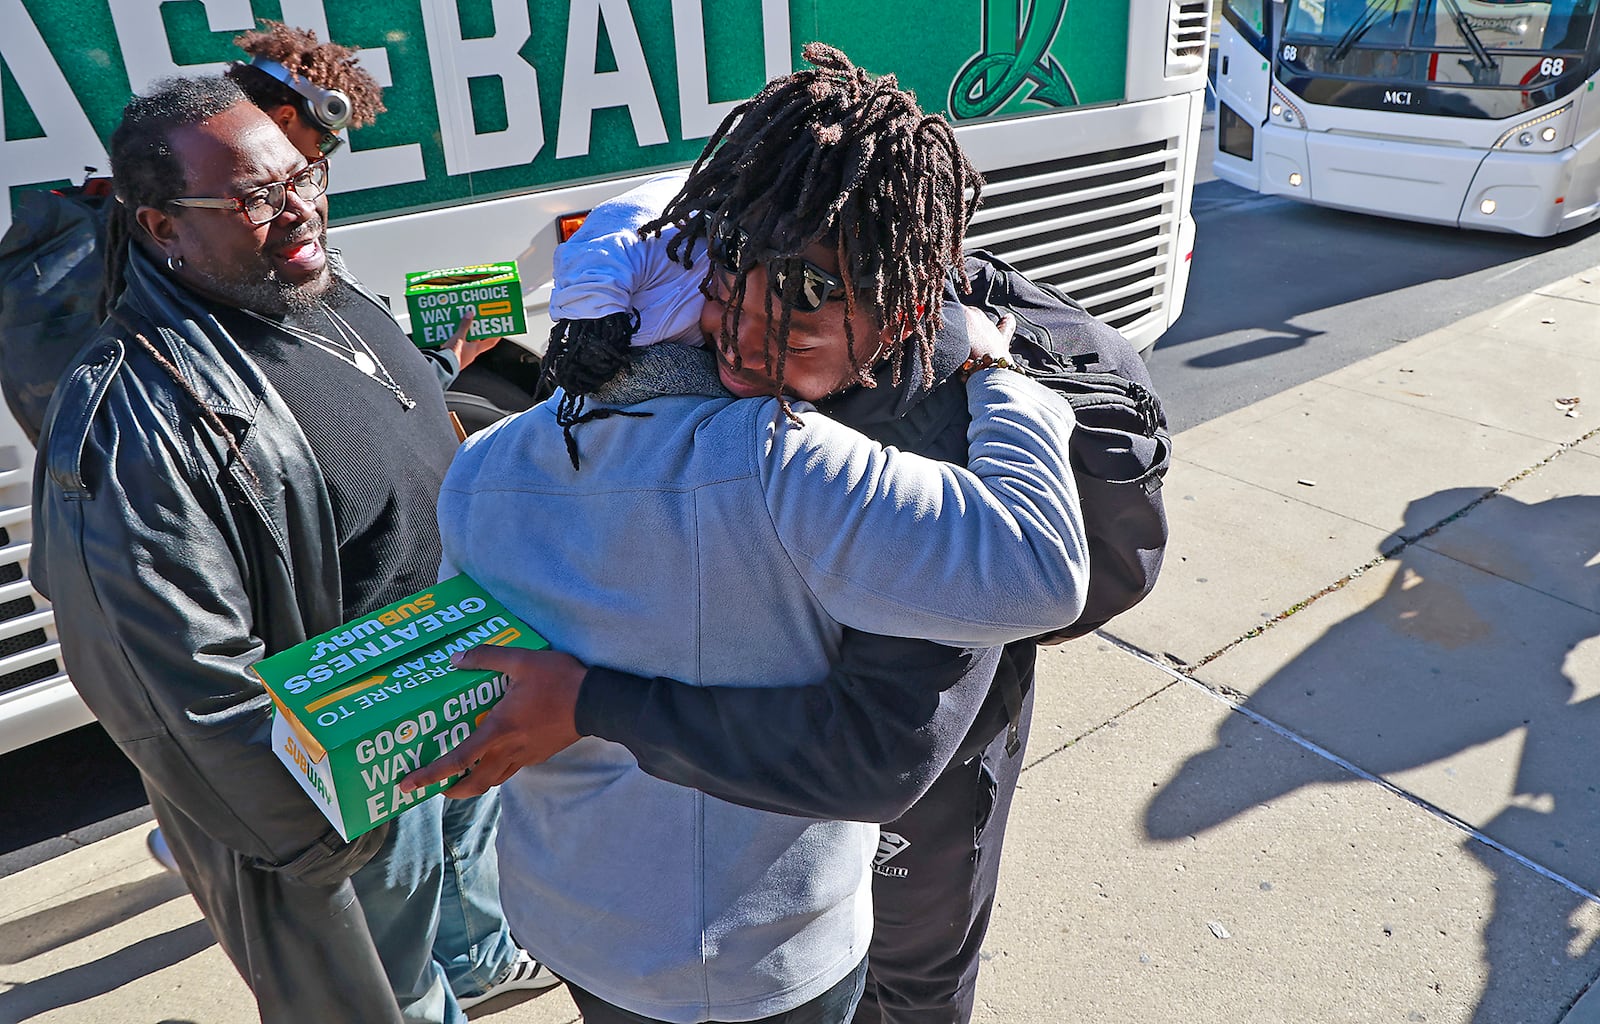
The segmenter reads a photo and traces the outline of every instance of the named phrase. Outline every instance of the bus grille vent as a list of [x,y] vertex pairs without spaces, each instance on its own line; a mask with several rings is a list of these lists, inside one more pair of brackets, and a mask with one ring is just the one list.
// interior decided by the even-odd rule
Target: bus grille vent
[[25,569],[33,546],[28,540],[14,540],[13,530],[20,526],[25,538],[30,532],[29,472],[24,469],[0,470],[0,692],[10,691],[61,674],[53,617],[48,607],[32,588]]
[[972,221],[966,246],[990,250],[1034,280],[1058,285],[1100,319],[1122,330],[1165,316],[1175,240],[1179,154],[1176,138],[994,171],[987,177],[981,209]]
[[1211,19],[1210,0],[1169,0],[1169,41],[1165,75],[1170,78],[1195,73],[1205,66]]

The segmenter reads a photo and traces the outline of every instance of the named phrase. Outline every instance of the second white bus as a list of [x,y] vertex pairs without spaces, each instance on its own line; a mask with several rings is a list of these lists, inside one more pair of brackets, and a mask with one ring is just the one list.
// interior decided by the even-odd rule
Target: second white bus
[[1460,227],[1548,237],[1600,218],[1600,97],[1594,90],[1600,55],[1595,34],[1596,0],[1224,0],[1217,47],[1218,151],[1214,166],[1217,176],[1245,188],[1329,207]]

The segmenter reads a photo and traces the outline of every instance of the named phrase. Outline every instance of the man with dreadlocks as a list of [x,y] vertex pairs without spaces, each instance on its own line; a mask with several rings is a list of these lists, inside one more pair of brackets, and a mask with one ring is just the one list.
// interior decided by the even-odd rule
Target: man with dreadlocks
[[33,580],[52,599],[65,662],[87,704],[137,767],[176,862],[223,948],[252,988],[264,1021],[465,1022],[462,1008],[489,992],[554,984],[513,942],[500,908],[493,841],[498,799],[423,803],[378,830],[344,843],[271,752],[269,699],[248,669],[254,662],[432,584],[441,549],[433,515],[437,490],[457,444],[436,376],[376,297],[327,259],[325,160],[308,161],[230,79],[173,79],[129,103],[111,141],[121,243],[108,265],[118,303],[55,393],[41,434],[34,516]]
[[[696,320],[715,355],[677,344],[627,349],[629,337],[672,338],[684,308],[684,271],[664,268],[659,247],[613,233],[614,254],[557,272],[597,302],[593,319],[557,331],[556,370],[566,392],[466,445],[440,494],[447,569],[470,572],[564,650],[626,670],[679,675],[693,686],[584,668],[566,655],[549,656],[574,671],[533,672],[515,651],[469,652],[462,663],[510,672],[514,683],[471,740],[403,782],[407,788],[470,767],[450,793],[466,797],[504,780],[503,891],[518,934],[567,981],[587,1021],[848,1020],[860,970],[874,829],[805,818],[842,789],[832,773],[808,793],[808,742],[874,735],[859,691],[831,703],[803,685],[844,656],[859,682],[888,682],[944,744],[908,770],[925,786],[954,749],[995,672],[999,651],[960,651],[886,638],[892,634],[989,645],[1038,632],[998,624],[1070,622],[1082,597],[1077,510],[1056,419],[1067,406],[1003,365],[1004,338],[980,312],[941,303],[978,182],[945,123],[923,115],[891,79],[870,79],[833,50],[813,44],[804,54],[817,67],[777,80],[727,121],[659,223],[707,296]],[[880,419],[967,361],[964,374],[939,392],[946,400],[901,418],[933,433],[980,482],[970,491],[965,470],[879,449],[801,404],[865,381],[882,382]],[[756,727],[773,745],[760,752],[734,735],[758,705],[778,713]],[[994,501],[1004,509],[1005,540],[972,546]],[[642,327],[625,308],[641,296],[652,302]],[[619,204],[634,211],[650,208],[650,187]],[[952,363],[933,337],[964,339]],[[845,625],[886,635],[867,647]],[[740,780],[734,763],[777,780]]]
[[[253,58],[249,63],[235,62],[224,72],[269,117],[309,162],[336,151],[345,142],[339,131],[371,125],[384,110],[381,85],[359,65],[355,50],[331,42],[319,43],[315,32],[264,19],[262,28],[236,36],[233,44]],[[37,439],[40,424],[32,413],[41,413],[75,346],[59,337],[53,337],[50,354],[35,352],[29,358],[2,360],[8,371],[0,379],[8,404],[31,439]],[[447,343],[423,352],[447,388],[465,368],[502,339],[498,337],[469,341],[470,314]],[[178,869],[159,826],[147,836],[147,844],[154,858],[171,872]],[[95,322],[104,319],[111,299],[103,294]],[[118,268],[112,267],[106,284],[120,287]],[[108,247],[120,252],[123,244],[119,237]],[[328,250],[329,260],[339,261],[338,250]]]

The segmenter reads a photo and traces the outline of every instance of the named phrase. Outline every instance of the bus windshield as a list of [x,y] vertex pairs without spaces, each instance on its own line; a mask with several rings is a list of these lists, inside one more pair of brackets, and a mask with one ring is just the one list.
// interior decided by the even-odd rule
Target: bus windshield
[[1284,36],[1301,43],[1332,46],[1337,60],[1356,47],[1423,50],[1462,49],[1481,55],[1493,51],[1524,53],[1572,52],[1584,50],[1594,20],[1596,0],[1292,0],[1288,8]]

